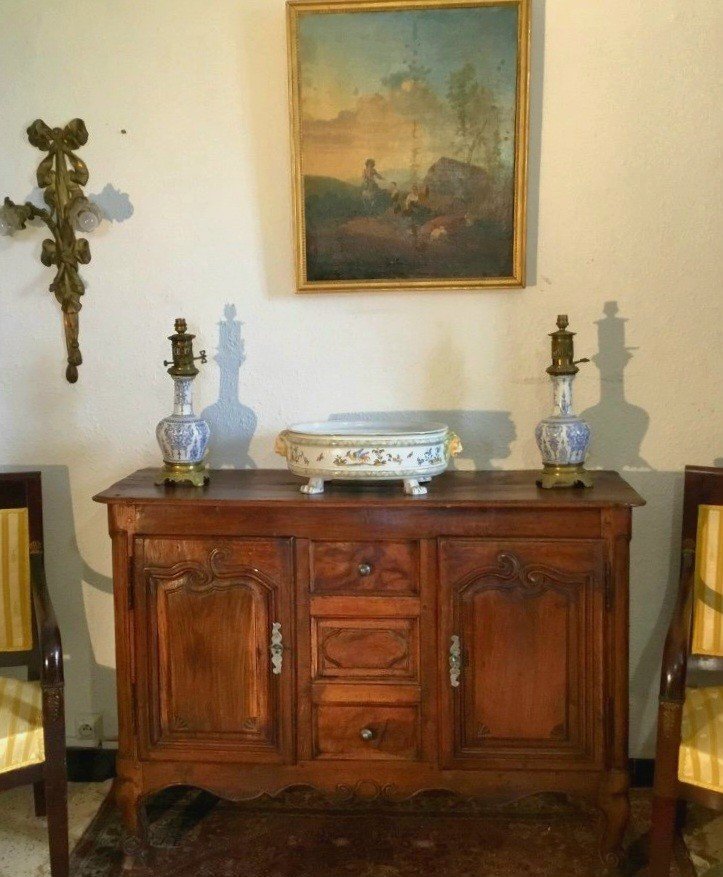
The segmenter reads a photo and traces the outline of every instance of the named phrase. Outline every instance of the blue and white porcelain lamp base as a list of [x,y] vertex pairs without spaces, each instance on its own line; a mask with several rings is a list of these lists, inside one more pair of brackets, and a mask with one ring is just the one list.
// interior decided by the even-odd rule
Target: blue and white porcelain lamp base
[[536,439],[542,457],[543,469],[541,476],[536,482],[543,489],[580,487],[587,488],[593,486],[593,479],[584,467],[590,441],[591,431],[589,425],[574,413],[572,401],[572,386],[574,378],[578,371],[577,362],[573,360],[573,333],[566,331],[568,322],[566,315],[560,315],[557,322],[558,331],[551,333],[552,343],[552,364],[547,370],[553,380],[554,396],[554,413],[539,423],[536,429]]
[[[159,485],[167,483],[187,483],[200,488],[209,481],[208,468],[204,462],[210,436],[209,424],[193,412],[192,382],[198,372],[195,367],[192,346],[193,335],[186,333],[186,322],[180,319],[176,323],[176,334],[168,338],[172,341],[173,358],[169,372],[174,381],[174,408],[172,414],[160,421],[156,429],[156,436],[163,455],[164,465],[155,483]],[[203,350],[198,358],[203,362],[207,361]]]

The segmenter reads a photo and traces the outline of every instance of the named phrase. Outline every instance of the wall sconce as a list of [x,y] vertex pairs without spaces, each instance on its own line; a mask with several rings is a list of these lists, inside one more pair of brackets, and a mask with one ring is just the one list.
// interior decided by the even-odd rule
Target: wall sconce
[[46,267],[57,266],[55,277],[49,288],[62,307],[67,353],[66,379],[71,383],[76,383],[82,358],[78,341],[80,301],[85,289],[78,270],[78,265],[90,263],[91,256],[88,241],[82,238],[76,239],[75,231],[90,232],[97,228],[102,218],[99,208],[85,197],[82,189],[89,177],[87,166],[72,152],[87,143],[88,132],[82,119],[74,119],[63,128],[51,128],[41,120],[36,120],[27,130],[29,143],[48,154],[41,162],[37,171],[37,184],[44,189],[44,198],[49,209],[39,208],[30,203],[18,205],[6,197],[0,211],[0,235],[11,235],[24,228],[27,221],[38,218],[46,224],[53,237],[42,242],[41,261]]

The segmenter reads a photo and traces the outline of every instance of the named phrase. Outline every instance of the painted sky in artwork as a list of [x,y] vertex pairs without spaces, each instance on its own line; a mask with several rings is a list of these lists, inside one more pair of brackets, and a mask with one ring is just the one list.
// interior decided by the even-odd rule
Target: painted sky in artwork
[[455,138],[456,121],[447,98],[450,75],[468,63],[473,64],[479,82],[491,91],[501,117],[501,160],[512,166],[517,55],[517,9],[513,5],[400,11],[317,13],[300,16],[299,27],[303,156],[304,173],[357,181],[365,158],[374,157],[380,170],[401,176],[409,162],[410,142],[413,135],[420,165],[429,164],[445,154],[454,157],[458,144]]

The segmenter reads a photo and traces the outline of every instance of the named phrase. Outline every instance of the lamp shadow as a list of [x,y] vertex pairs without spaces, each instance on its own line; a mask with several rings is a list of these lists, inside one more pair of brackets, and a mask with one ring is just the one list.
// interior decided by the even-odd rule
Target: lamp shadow
[[447,424],[460,438],[463,446],[463,452],[451,461],[450,468],[486,470],[497,468],[493,461],[503,460],[510,456],[512,444],[516,438],[516,430],[509,411],[423,410],[398,410],[381,412],[341,412],[330,415],[330,421],[373,421],[390,424],[402,422],[410,424],[433,421]]
[[209,423],[211,430],[209,446],[209,457],[213,466],[217,468],[257,468],[249,453],[250,444],[257,427],[257,417],[254,411],[239,400],[239,384],[240,370],[246,358],[244,341],[241,332],[242,321],[236,319],[236,306],[228,303],[224,308],[223,319],[218,323],[219,335],[217,351],[214,359],[219,369],[219,392],[217,401],[205,408],[200,415]]
[[655,718],[657,710],[657,689],[663,645],[677,593],[682,506],[683,472],[655,471],[642,455],[641,447],[650,427],[650,417],[644,409],[627,401],[625,389],[625,370],[638,349],[627,344],[628,320],[620,315],[618,301],[607,301],[603,307],[603,316],[597,322],[598,350],[591,358],[599,373],[600,398],[598,402],[581,413],[592,429],[590,468],[614,469],[623,473],[625,478],[646,500],[647,506],[635,511],[631,550],[630,627],[631,646],[630,705],[631,751],[638,756],[654,755],[655,741]]
[[598,458],[604,460],[605,468],[647,470],[651,468],[641,455],[641,446],[649,427],[649,416],[645,410],[628,402],[625,397],[624,372],[636,348],[626,346],[625,336],[627,319],[619,317],[619,307],[617,301],[607,301],[604,306],[604,317],[596,322],[598,329],[598,352],[590,358],[598,369],[600,384],[600,401],[583,412],[580,416],[590,424],[592,431],[591,460],[593,465]]

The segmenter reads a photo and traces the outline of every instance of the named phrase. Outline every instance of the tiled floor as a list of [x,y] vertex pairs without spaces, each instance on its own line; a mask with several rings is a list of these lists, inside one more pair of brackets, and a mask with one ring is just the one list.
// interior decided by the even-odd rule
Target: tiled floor
[[[0,877],[48,877],[47,854],[47,838],[45,821],[34,816],[31,787],[24,787],[0,794]],[[699,877],[723,877],[723,815],[717,815],[699,808],[693,808],[689,815],[686,839]],[[71,846],[78,840],[109,791],[110,783],[96,784],[71,784],[69,788],[69,801]]]
[[[0,877],[45,877],[49,876],[47,829],[46,820],[35,818],[32,791],[32,787],[27,786],[0,793]],[[95,814],[110,789],[110,782],[91,784],[69,784],[69,814],[71,847],[76,843]]]
[[697,872],[700,877],[723,877],[723,814],[716,814],[702,808],[690,807],[686,825],[686,841],[692,860]]

